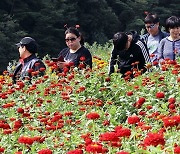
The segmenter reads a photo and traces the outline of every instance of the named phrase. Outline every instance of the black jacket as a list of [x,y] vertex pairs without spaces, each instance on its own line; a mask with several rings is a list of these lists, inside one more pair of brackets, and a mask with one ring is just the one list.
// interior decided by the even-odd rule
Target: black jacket
[[130,47],[129,46],[128,50],[118,51],[118,50],[114,48],[112,51],[111,56],[109,67],[109,74],[114,73],[114,65],[118,64],[118,68],[120,72],[120,73],[124,75],[127,71],[132,71],[133,67],[131,64],[135,62],[139,62],[138,66],[136,66],[139,70],[143,69],[144,70],[143,72],[147,71],[146,70],[145,65],[147,63],[151,63],[148,51],[146,46],[140,39],[139,35],[134,31],[132,31],[126,34],[131,35],[132,35],[132,39],[133,37]]
[[[28,72],[28,70],[33,69],[33,71],[37,71],[41,69],[39,68],[46,68],[44,64],[41,60],[36,57],[36,55],[32,54],[32,55],[24,59],[20,62],[17,65],[13,74],[12,78],[14,83],[16,83],[16,80],[23,79],[28,76],[29,77],[31,78],[31,73]],[[43,73],[40,73],[40,75],[43,75]],[[38,65],[36,64],[39,63]]]

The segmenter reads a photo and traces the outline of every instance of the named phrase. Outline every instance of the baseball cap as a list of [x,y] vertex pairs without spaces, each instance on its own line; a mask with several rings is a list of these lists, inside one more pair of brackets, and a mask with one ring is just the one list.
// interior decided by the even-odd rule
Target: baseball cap
[[22,38],[20,42],[15,45],[18,47],[19,47],[23,45],[26,46],[27,50],[32,53],[38,52],[37,51],[37,44],[35,40],[33,38],[29,37],[24,37],[23,40]]

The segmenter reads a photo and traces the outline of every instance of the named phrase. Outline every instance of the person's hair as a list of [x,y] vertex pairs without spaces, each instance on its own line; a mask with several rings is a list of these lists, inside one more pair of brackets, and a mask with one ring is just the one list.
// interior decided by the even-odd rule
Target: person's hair
[[37,53],[38,47],[37,43],[35,42],[31,42],[28,44],[23,44],[23,46],[25,46],[28,51],[33,54]]
[[167,32],[169,32],[169,29],[171,29],[175,28],[180,27],[180,18],[176,16],[173,16],[169,17],[166,21],[166,26],[165,27]]
[[155,24],[159,22],[159,16],[158,18],[157,14],[154,14],[150,13],[145,17],[144,22],[146,24],[153,24],[151,23]]
[[122,32],[116,32],[118,33],[114,34],[113,39],[114,48],[118,50],[124,50],[126,46],[127,40],[128,42],[128,37],[126,33]]
[[73,27],[69,27],[65,32],[65,35],[69,33],[71,33],[75,35],[76,35],[76,36],[81,38],[80,43],[82,45],[84,45],[84,39],[81,33],[77,28]]

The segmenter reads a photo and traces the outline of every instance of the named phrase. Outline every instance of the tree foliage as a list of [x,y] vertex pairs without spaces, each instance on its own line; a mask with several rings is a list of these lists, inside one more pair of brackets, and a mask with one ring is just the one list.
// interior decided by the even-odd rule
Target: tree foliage
[[86,41],[91,44],[97,42],[103,44],[112,38],[113,34],[118,31],[126,31],[134,29],[140,32],[144,25],[143,20],[145,16],[145,12],[152,12],[157,13],[160,17],[160,22],[163,27],[165,19],[172,15],[179,15],[180,5],[179,5],[179,0],[118,0],[75,0],[27,0],[1,0],[0,3],[0,60],[5,65],[1,65],[0,72],[2,72],[6,67],[8,62],[18,58],[18,54],[14,44],[20,40],[23,36],[30,36],[35,38],[39,45],[39,57],[48,54],[54,57],[58,54],[61,49],[65,47],[64,39],[65,23],[69,26],[75,26],[76,24],[80,25],[80,29],[85,37]]

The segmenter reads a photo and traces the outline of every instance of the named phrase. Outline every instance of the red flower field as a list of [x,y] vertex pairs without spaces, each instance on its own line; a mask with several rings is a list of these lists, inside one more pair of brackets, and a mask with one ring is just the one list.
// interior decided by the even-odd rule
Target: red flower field
[[[142,75],[138,75],[134,79],[122,78],[119,73],[115,73],[110,76],[107,73],[108,69],[109,51],[109,46],[103,46],[93,45],[90,49],[94,55],[93,58],[93,69],[85,68],[81,64],[80,68],[69,67],[62,73],[56,73],[57,66],[48,56],[43,58],[47,68],[44,77],[38,77],[38,72],[34,73],[31,85],[28,80],[20,81],[13,85],[12,83],[10,70],[5,71],[0,77],[0,153],[15,154],[25,153],[50,154],[86,154],[90,153],[117,154],[122,154],[139,153],[144,154],[157,153],[180,154],[180,64],[180,60],[176,61],[167,60],[163,62],[161,67],[152,66],[153,71]],[[82,56],[81,60],[85,60]]]

